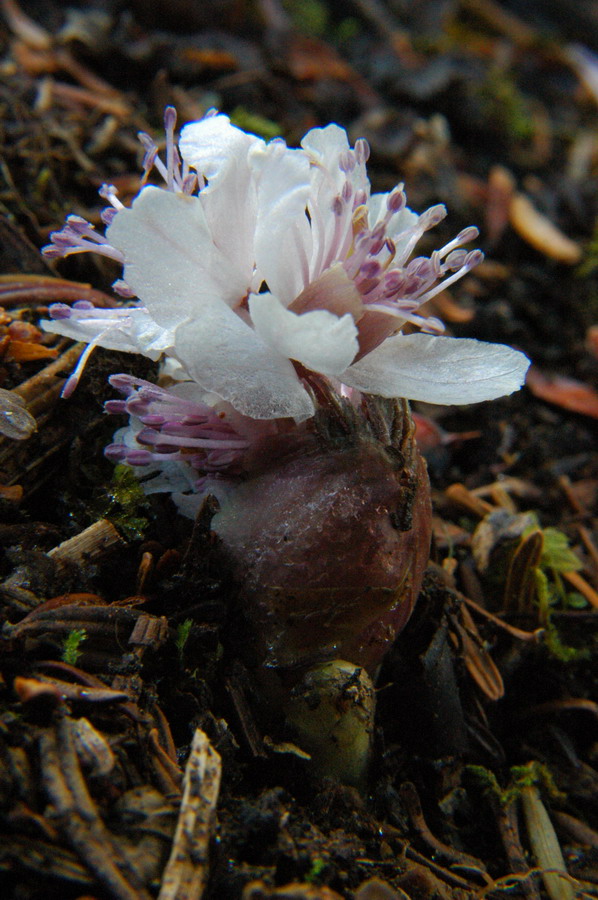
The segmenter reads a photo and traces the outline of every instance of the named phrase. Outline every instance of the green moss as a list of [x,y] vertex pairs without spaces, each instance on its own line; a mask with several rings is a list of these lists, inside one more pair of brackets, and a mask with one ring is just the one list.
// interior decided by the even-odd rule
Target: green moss
[[561,531],[553,527],[542,528],[543,542],[543,548],[541,560],[541,566],[548,568],[558,573],[576,571],[582,568],[582,563],[573,551],[569,548],[569,541],[566,535]]
[[81,654],[80,645],[88,638],[85,629],[73,629],[66,637],[63,644],[62,661],[70,665],[76,666]]
[[313,861],[309,870],[305,876],[305,881],[310,884],[318,881],[320,877],[326,868],[326,861],[320,857],[316,857]]
[[318,0],[285,0],[284,5],[286,10],[291,18],[296,29],[306,34],[316,37],[320,37],[324,35],[328,26],[329,20],[329,13],[326,5]]
[[268,140],[280,136],[282,130],[280,126],[275,122],[258,114],[250,112],[241,106],[237,106],[230,115],[231,122],[239,128]]
[[347,43],[355,38],[361,32],[360,24],[356,18],[348,17],[340,21],[335,30],[335,40],[340,44]]
[[148,508],[148,502],[142,487],[137,480],[131,468],[125,465],[117,465],[114,470],[111,487],[107,499],[107,503],[103,513],[119,530],[129,541],[142,539],[149,523],[147,518],[143,514]]
[[494,122],[511,139],[517,141],[528,141],[532,139],[534,134],[533,121],[528,101],[520,91],[509,73],[496,69],[488,72],[486,77],[477,88],[478,96],[482,104],[484,114],[488,121]]
[[511,766],[509,783],[502,789],[494,773],[482,766],[474,765],[466,765],[465,770],[472,775],[480,784],[485,795],[498,801],[502,807],[508,807],[521,796],[522,790],[526,787],[537,785],[542,787],[552,799],[563,799],[563,795],[558,791],[553,778],[547,766],[537,761],[532,761],[524,766]]
[[556,607],[563,609],[574,607],[585,606],[585,599],[576,593],[567,591],[561,575],[566,572],[577,571],[582,568],[582,563],[570,547],[568,538],[563,532],[553,527],[541,529],[535,523],[523,533],[522,541],[526,540],[533,531],[539,533],[543,539],[539,565],[533,569],[532,591],[538,608],[540,622],[544,629],[544,643],[551,654],[562,662],[569,662],[588,659],[589,650],[575,648],[564,644],[551,617],[552,610]]
[[177,632],[175,640],[175,644],[181,664],[183,663],[184,649],[188,640],[193,624],[193,619],[186,619],[177,626]]

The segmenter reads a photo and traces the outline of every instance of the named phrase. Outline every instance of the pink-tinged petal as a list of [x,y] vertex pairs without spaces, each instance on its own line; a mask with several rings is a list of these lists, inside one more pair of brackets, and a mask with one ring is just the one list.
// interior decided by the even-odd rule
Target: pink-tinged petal
[[124,278],[158,324],[166,328],[174,328],[183,321],[200,316],[208,305],[236,305],[244,297],[251,275],[230,267],[218,247],[214,245],[202,206],[198,198],[170,192],[152,186],[144,188],[131,207],[118,212],[108,230],[111,241],[125,256]]
[[251,327],[225,305],[218,309],[211,305],[201,317],[182,326],[176,331],[175,352],[191,378],[208,390],[229,402],[239,412],[257,419],[268,419],[284,417],[306,418],[313,415],[314,407],[311,399],[299,380],[294,368],[290,362],[267,347]]
[[300,249],[296,245],[305,233],[307,224],[306,208],[310,192],[310,169],[308,157],[300,150],[289,150],[282,141],[274,141],[264,147],[256,146],[251,149],[250,162],[257,188],[257,219],[255,237],[255,257],[258,275],[267,282],[270,291],[276,295],[286,307],[302,288],[302,263]]
[[353,280],[348,276],[341,263],[336,263],[308,285],[293,301],[289,307],[291,311],[299,314],[317,309],[325,309],[339,316],[349,312],[355,321],[359,320],[364,312],[364,306],[360,295]]
[[520,388],[524,381],[529,362],[524,354],[504,345],[481,342],[476,340],[432,336],[419,333],[391,337],[369,354],[346,370],[340,377],[343,382],[362,391],[388,397],[400,397],[443,405],[476,403],[510,394]]
[[298,315],[285,308],[270,293],[250,296],[249,309],[254,326],[261,339],[276,352],[301,363],[309,369],[327,375],[337,375],[345,370],[354,358],[358,350],[357,329],[351,315],[347,313],[340,318],[327,310],[320,309]]

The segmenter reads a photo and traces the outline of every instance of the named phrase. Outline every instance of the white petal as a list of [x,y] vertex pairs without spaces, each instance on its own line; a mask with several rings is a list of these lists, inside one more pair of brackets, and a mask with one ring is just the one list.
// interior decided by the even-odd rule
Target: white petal
[[[320,197],[327,195],[326,184],[332,188],[330,198],[341,190],[346,179],[352,184],[354,191],[362,190],[369,196],[370,187],[365,163],[358,163],[350,173],[345,173],[339,169],[339,157],[350,148],[346,131],[334,123],[322,128],[314,128],[307,133],[301,142],[302,148],[308,153],[314,164],[312,171],[314,186],[318,184],[320,191]],[[324,175],[324,183],[318,183],[319,174]]]
[[[246,292],[252,273],[233,269],[214,243],[199,199],[149,186],[142,190],[131,208],[118,211],[107,232],[109,242],[123,252],[125,259],[124,278],[161,326],[172,329],[188,318],[199,316],[207,304],[237,304]],[[234,240],[234,226],[228,223]]]
[[490,400],[516,391],[523,383],[530,362],[524,354],[504,345],[481,342],[476,340],[432,336],[419,333],[391,337],[340,376],[343,382],[362,391],[389,397],[399,397],[439,404],[464,404]]
[[179,148],[184,161],[208,179],[211,189],[226,176],[227,169],[239,162],[247,163],[247,158],[251,147],[265,144],[263,140],[232,125],[226,115],[220,114],[204,118],[199,121],[187,124],[182,130],[179,142]]
[[255,256],[258,273],[267,283],[270,291],[276,295],[286,307],[303,288],[300,247],[294,246],[304,233],[307,223],[306,208],[310,193],[310,167],[308,158],[302,150],[289,150],[282,141],[273,141],[264,148],[255,147],[251,150],[250,161],[257,185],[257,220],[255,238]]
[[208,179],[208,185],[200,191],[200,197],[214,241],[228,261],[228,267],[245,271],[253,265],[254,259],[253,243],[257,210],[256,189],[249,161],[250,152],[262,150],[267,146],[263,140],[232,125],[226,115],[215,115],[184,126],[179,143],[180,151],[185,161]]
[[92,310],[87,317],[79,316],[69,319],[43,320],[41,324],[44,331],[62,335],[77,341],[94,342],[107,349],[141,354],[155,360],[173,344],[173,333],[158,326],[145,309],[132,308],[127,310],[127,316],[120,315],[111,320],[104,317],[94,318]]
[[338,167],[338,158],[341,153],[349,149],[349,145],[346,130],[333,123],[323,128],[315,128],[306,133],[301,142],[302,148],[308,152],[312,159],[327,168]]
[[351,314],[345,314],[341,318],[326,310],[316,310],[299,315],[285,308],[270,294],[252,295],[249,300],[249,309],[255,329],[264,342],[281,355],[298,361],[313,371],[329,375],[337,375],[345,370],[358,352],[357,329]]
[[176,333],[175,348],[176,354],[192,378],[207,390],[230,402],[235,409],[244,414],[259,419],[286,417],[307,418],[314,413],[313,403],[301,383],[291,363],[268,348],[249,325],[224,305],[221,311],[210,307],[200,320],[192,321],[180,327]]

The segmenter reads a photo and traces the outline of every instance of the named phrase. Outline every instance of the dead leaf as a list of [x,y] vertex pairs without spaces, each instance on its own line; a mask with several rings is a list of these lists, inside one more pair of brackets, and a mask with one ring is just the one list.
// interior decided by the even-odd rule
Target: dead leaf
[[554,404],[564,409],[598,419],[598,391],[586,384],[571,378],[557,375],[547,376],[533,365],[527,372],[526,385],[535,397]]

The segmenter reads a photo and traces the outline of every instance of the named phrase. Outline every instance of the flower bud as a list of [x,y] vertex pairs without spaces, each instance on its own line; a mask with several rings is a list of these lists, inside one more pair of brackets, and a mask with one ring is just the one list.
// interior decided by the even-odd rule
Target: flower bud
[[254,448],[253,473],[229,494],[212,523],[230,562],[239,589],[243,611],[252,628],[261,658],[268,667],[305,666],[330,658],[343,658],[373,673],[413,610],[428,559],[431,528],[430,490],[425,465],[415,444],[413,423],[406,404],[368,396],[358,410],[345,400],[336,400],[319,409],[310,432],[295,431],[268,441],[268,455]]

